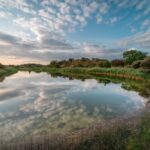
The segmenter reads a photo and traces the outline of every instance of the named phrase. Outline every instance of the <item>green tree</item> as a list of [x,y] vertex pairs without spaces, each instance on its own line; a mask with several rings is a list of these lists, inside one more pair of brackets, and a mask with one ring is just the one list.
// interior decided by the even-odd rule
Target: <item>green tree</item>
[[143,60],[146,56],[146,53],[140,52],[142,51],[134,50],[129,50],[131,51],[126,51],[123,53],[123,57],[125,60],[126,64],[131,64],[135,61],[139,60]]

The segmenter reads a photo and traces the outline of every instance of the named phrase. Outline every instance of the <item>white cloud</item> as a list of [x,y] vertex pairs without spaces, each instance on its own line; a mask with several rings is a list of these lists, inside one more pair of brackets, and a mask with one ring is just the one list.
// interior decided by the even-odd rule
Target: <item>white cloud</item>
[[145,27],[150,26],[150,19],[145,19],[143,23],[142,22],[142,27]]
[[103,21],[103,17],[101,15],[97,15],[96,18],[97,23],[101,23]]
[[[1,33],[0,49],[3,56],[11,56],[22,57],[22,59],[26,58],[31,59],[29,58],[40,60],[48,60],[57,58],[60,59],[68,58],[70,56],[66,56],[67,52],[72,57],[79,57],[83,55],[89,55],[89,52],[85,51],[84,47],[81,42],[82,47],[75,45],[67,40],[67,34],[71,32],[75,32],[77,30],[82,30],[87,25],[89,20],[92,19],[99,24],[106,23],[107,25],[116,23],[120,19],[116,11],[121,9],[125,11],[126,8],[133,8],[144,11],[139,15],[144,16],[146,16],[150,10],[149,3],[145,0],[142,2],[138,2],[126,0],[122,1],[118,0],[98,1],[66,0],[60,2],[59,0],[46,0],[42,1],[34,0],[30,1],[24,0],[0,0],[0,9],[2,9],[0,12],[0,19],[2,18],[9,21],[17,30],[12,32]],[[104,49],[102,53],[100,48],[93,51],[93,47],[90,47],[91,54],[94,56],[101,53],[101,56],[108,54],[109,53]],[[147,29],[149,25],[149,18],[146,18],[144,22],[141,22],[141,29]],[[135,32],[134,27],[128,26],[133,34]],[[115,4],[115,11],[110,7]],[[4,34],[7,35],[4,40]],[[142,47],[145,43],[140,44]],[[144,47],[148,46],[147,42]],[[140,14],[138,12],[135,17]],[[1,37],[3,33],[3,38]],[[144,37],[140,34],[142,38]],[[113,52],[114,56],[116,54]],[[118,51],[115,53],[118,54]]]
[[147,4],[147,0],[142,0],[144,1],[139,2],[136,7],[137,10],[139,10],[143,9],[146,4]]
[[110,19],[110,23],[113,24],[116,22],[117,22],[117,17],[114,17]]
[[11,17],[12,15],[12,14],[8,12],[0,11],[0,18],[2,18]]
[[119,45],[125,47],[129,47],[133,46],[139,48],[144,48],[145,50],[149,50],[150,46],[150,30],[148,30],[144,32],[140,32],[136,34],[135,35],[122,40],[119,42]]
[[99,8],[100,13],[104,14],[108,12],[109,6],[108,7],[107,3],[100,3]]

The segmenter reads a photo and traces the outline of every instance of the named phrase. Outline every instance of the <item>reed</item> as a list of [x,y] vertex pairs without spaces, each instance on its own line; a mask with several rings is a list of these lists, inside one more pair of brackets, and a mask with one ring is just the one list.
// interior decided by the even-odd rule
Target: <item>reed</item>
[[100,123],[96,123],[87,128],[73,133],[61,135],[50,135],[52,134],[43,135],[36,137],[31,137],[27,139],[23,139],[19,141],[8,143],[6,144],[8,145],[1,145],[1,150],[111,150],[125,150],[136,149],[137,144],[143,150],[148,150],[149,146],[150,146],[149,142],[150,136],[150,116],[148,112],[144,117],[140,118],[136,116],[132,116],[129,118],[120,118],[102,122]]
[[124,78],[134,80],[143,80],[148,79],[149,81],[150,77],[150,74],[144,72],[139,70],[128,68],[61,68],[63,69],[58,69],[59,72],[64,73],[68,73],[85,74],[85,75],[88,74],[98,76],[109,76],[119,78],[117,77],[121,78]]

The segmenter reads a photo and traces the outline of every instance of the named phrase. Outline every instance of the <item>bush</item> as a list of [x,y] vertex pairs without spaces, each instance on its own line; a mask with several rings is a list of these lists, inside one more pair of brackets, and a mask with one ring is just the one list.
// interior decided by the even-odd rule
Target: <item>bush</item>
[[142,61],[136,61],[132,63],[131,67],[135,69],[140,68],[141,62]]
[[73,59],[58,61],[51,61],[51,63],[47,66],[52,67],[62,68],[67,67],[107,67],[105,68],[111,67],[111,64],[108,60],[95,58],[90,59],[88,58],[83,57],[80,59]]
[[113,65],[111,66],[118,67],[124,67],[125,64],[123,60],[115,59],[116,60],[112,60],[111,64]]
[[150,70],[150,57],[147,57],[143,60],[136,61],[132,63],[131,67],[136,69],[139,68],[146,70]]
[[101,60],[96,63],[98,63],[98,67],[103,67],[107,68],[111,67],[111,63],[107,60]]
[[4,65],[0,63],[0,69],[4,69],[6,67]]
[[142,62],[141,60],[140,66],[141,68],[146,69],[150,69],[150,57],[146,57]]

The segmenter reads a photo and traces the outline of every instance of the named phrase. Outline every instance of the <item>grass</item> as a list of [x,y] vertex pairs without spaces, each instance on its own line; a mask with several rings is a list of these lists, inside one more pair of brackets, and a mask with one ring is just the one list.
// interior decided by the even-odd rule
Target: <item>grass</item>
[[141,122],[142,123],[138,126],[129,139],[129,141],[127,147],[128,150],[146,150],[150,149],[150,114],[146,114],[146,115],[142,117]]
[[27,71],[44,72],[60,74],[82,74],[86,75],[103,76],[109,76],[119,78],[123,78],[135,80],[143,80],[147,79],[150,80],[150,74],[145,72],[141,70],[130,68],[123,67],[121,68],[116,67],[108,68],[92,67],[93,68],[76,67],[71,67],[57,68],[53,68],[46,66],[39,67],[35,66],[30,67],[24,66],[26,67],[19,67],[18,69],[23,71]]
[[150,79],[150,74],[140,70],[131,68],[89,68],[77,67],[61,68],[51,68],[46,66],[44,67],[40,67],[24,68],[20,68],[20,70],[28,71],[43,72],[56,73],[60,73],[65,75],[66,74],[82,74],[86,75],[103,76],[110,76],[118,78],[124,78],[136,80],[141,80]]
[[14,67],[6,67],[2,69],[1,67],[0,72],[0,76],[1,78],[7,76],[17,73],[18,69]]
[[127,90],[130,91],[135,91],[139,93],[142,97],[148,98],[150,95],[150,82],[146,80],[145,80],[141,82],[141,80],[130,80],[126,78],[125,79],[123,78],[112,77],[112,76],[93,75],[85,73],[73,73],[67,72],[63,73],[57,72],[55,69],[55,72],[51,72],[50,75],[54,77],[60,76],[65,77],[66,77],[72,80],[72,79],[76,79],[84,81],[84,80],[89,79],[94,79],[98,81],[100,83],[102,83],[106,85],[106,84],[113,83],[121,84],[121,86],[122,88]]
[[146,150],[150,149],[150,114],[148,113],[147,113],[143,115],[139,123],[135,126],[135,124],[127,124],[135,121],[133,120],[132,120],[129,122],[124,122],[124,124],[119,124],[119,127],[116,123],[116,126],[105,131],[98,133],[93,137],[92,138],[87,140],[82,143],[78,144],[80,145],[76,147],[76,150],[111,150]]
[[28,139],[23,139],[19,141],[15,142],[7,143],[7,146],[3,147],[2,150],[34,150],[32,149],[49,150],[53,149],[56,150],[149,150],[150,146],[150,114],[149,112],[145,112],[142,116],[141,118],[140,118],[136,116],[132,116],[129,118],[115,119],[101,123],[97,123],[86,129],[81,130],[78,132],[67,135],[54,135],[56,136],[45,135],[37,137],[32,137]]
[[36,66],[28,67],[24,66],[26,67],[5,67],[5,69],[0,69],[0,76],[3,81],[3,79],[4,77],[15,73],[20,70],[21,71],[33,71],[38,73],[43,72],[50,74],[55,77],[56,76],[65,76],[71,79],[73,79],[74,78],[83,80],[89,78],[93,78],[100,82],[109,82],[118,83],[122,83],[122,87],[125,89],[130,90],[134,90],[140,93],[140,95],[144,96],[145,97],[149,96],[150,92],[150,74],[144,72],[136,69],[126,68],[81,68],[77,67],[71,68],[51,68],[46,66],[42,66],[38,67]]
[[144,72],[139,70],[128,68],[62,68],[61,71],[63,73],[76,73],[89,74],[99,76],[108,76],[123,78],[131,79],[136,80],[140,80],[149,79],[150,76]]

